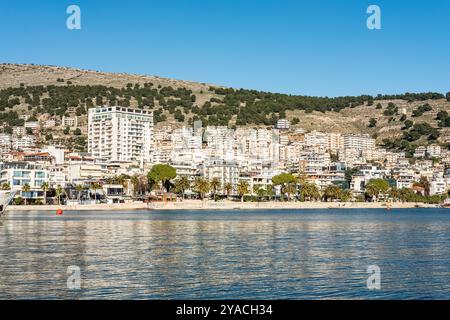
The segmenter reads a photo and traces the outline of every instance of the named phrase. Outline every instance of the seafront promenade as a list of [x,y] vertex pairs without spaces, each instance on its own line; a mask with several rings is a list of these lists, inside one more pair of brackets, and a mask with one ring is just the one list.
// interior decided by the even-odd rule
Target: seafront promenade
[[[175,202],[162,202],[144,203],[140,202],[116,204],[101,204],[79,205],[49,205],[9,206],[7,211],[50,211],[59,209],[66,210],[89,211],[134,210],[142,210],[144,209],[155,210],[231,210],[280,209],[316,209],[339,208],[355,209],[386,208],[387,206],[385,202],[285,202],[245,202],[223,201],[217,202],[211,201],[189,200]],[[388,204],[392,208],[413,208],[417,207],[426,208],[434,208],[438,205],[410,202],[408,203],[396,202]]]

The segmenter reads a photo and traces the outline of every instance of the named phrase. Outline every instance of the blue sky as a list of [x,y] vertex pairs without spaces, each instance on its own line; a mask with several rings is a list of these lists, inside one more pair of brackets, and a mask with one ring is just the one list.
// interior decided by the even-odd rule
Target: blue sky
[[[281,0],[185,0],[155,1],[151,0],[105,1],[84,0],[32,1],[0,1],[0,62],[60,65],[105,71],[145,74],[246,88],[295,94],[328,96],[435,91],[444,93],[450,90],[450,1],[446,0],[392,0],[388,1],[340,0],[289,1]],[[382,11],[382,30],[368,30],[366,26],[366,9],[371,4],[379,5]],[[82,30],[71,30],[66,29],[66,8],[73,3],[81,7]]]

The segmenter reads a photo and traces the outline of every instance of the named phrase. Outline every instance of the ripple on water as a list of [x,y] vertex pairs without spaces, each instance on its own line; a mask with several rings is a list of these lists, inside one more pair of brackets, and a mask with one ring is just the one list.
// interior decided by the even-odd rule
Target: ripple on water
[[[443,209],[421,209],[393,210],[387,215],[385,210],[341,210],[266,211],[262,210],[242,212],[238,211],[118,212],[107,213],[67,212],[59,218],[52,213],[12,212],[0,227],[0,298],[33,299],[37,298],[58,299],[64,298],[87,299],[159,299],[366,299],[450,299],[450,253],[447,249],[450,243],[450,215]],[[368,265],[378,265],[381,269],[381,290],[373,291],[366,289]],[[80,266],[82,289],[75,291],[67,290],[67,266]]]

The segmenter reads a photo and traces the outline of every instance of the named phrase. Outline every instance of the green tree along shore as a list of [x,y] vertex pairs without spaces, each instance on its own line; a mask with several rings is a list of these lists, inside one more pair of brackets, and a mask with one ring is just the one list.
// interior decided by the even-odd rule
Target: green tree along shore
[[[355,197],[350,190],[333,184],[329,185],[321,190],[314,184],[307,181],[305,176],[286,173],[282,173],[273,177],[271,185],[265,186],[254,185],[252,191],[247,181],[240,180],[234,190],[230,184],[222,185],[218,179],[207,180],[201,177],[192,182],[184,176],[178,177],[174,168],[169,165],[161,164],[153,167],[148,176],[146,191],[152,190],[156,186],[166,186],[165,191],[178,194],[181,199],[185,199],[185,192],[190,189],[202,200],[209,198],[214,200],[227,199],[232,195],[239,201],[270,201],[274,200],[283,201],[313,201],[370,202],[387,201],[416,202],[432,204],[442,203],[448,195],[429,196],[429,184],[424,176],[416,185],[425,189],[424,194],[417,193],[412,189],[398,189],[391,187],[388,181],[383,179],[373,179],[368,182],[365,193]],[[136,176],[135,181],[139,180]]]
[[[429,195],[430,185],[427,179],[423,177],[413,185],[422,189],[423,193],[408,188],[398,189],[391,186],[387,180],[381,179],[371,179],[365,187],[365,193],[355,195],[348,189],[332,183],[321,190],[313,183],[306,180],[306,176],[300,174],[282,173],[273,177],[270,185],[254,185],[251,189],[248,180],[240,180],[234,188],[230,183],[221,184],[220,180],[215,178],[210,181],[202,177],[197,177],[193,182],[185,176],[177,176],[175,167],[165,164],[157,164],[145,175],[136,175],[132,176],[120,175],[107,178],[88,187],[80,185],[76,185],[77,199],[84,190],[90,189],[94,192],[102,188],[102,184],[117,184],[132,187],[134,197],[144,197],[153,191],[158,191],[177,194],[182,201],[186,198],[186,191],[190,191],[190,196],[202,200],[210,199],[216,201],[228,199],[243,202],[283,201],[290,202],[315,202],[319,201],[326,202],[407,202],[433,204],[441,204],[449,195]],[[60,204],[65,192],[59,185],[51,190],[47,184],[43,184],[42,189],[46,194],[49,190],[55,195],[57,203]],[[24,197],[14,199],[14,205],[30,204],[25,194],[30,191],[29,185],[23,185]],[[1,190],[11,190],[10,185],[5,183],[1,186]],[[37,205],[47,203],[46,195],[43,201],[31,203]]]

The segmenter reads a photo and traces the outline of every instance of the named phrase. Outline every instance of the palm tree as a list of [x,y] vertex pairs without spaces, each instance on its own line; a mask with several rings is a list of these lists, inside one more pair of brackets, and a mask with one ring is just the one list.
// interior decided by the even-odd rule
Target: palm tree
[[206,180],[202,178],[197,178],[194,183],[194,189],[199,193],[202,200],[204,200],[205,195],[210,191],[210,183]]
[[226,184],[225,182],[224,189],[226,192],[227,197],[228,199],[232,191],[233,187],[231,183],[229,182],[227,182]]
[[185,197],[185,191],[190,188],[191,184],[187,176],[181,176],[180,178],[175,181],[175,191],[182,194],[182,198],[184,201]]
[[399,190],[395,187],[391,188],[390,188],[388,192],[390,197],[392,198],[395,203],[398,200],[399,196]]
[[306,200],[310,201],[310,200],[314,199],[316,200],[320,198],[320,193],[318,188],[315,184],[307,182],[304,182],[302,185],[301,193],[303,198]]
[[137,175],[133,175],[130,180],[133,187],[133,196],[136,196],[136,194],[139,188],[139,184],[140,180],[138,175],[136,174]]
[[256,190],[256,193],[258,197],[258,201],[261,201],[262,198],[266,196],[266,190],[264,188],[260,187],[260,188]]
[[237,191],[239,195],[241,197],[241,201],[243,204],[244,200],[244,195],[249,193],[249,183],[246,181],[240,180],[237,186]]
[[297,190],[297,188],[296,183],[289,183],[282,187],[283,193],[287,193],[288,197],[288,201],[291,200],[291,194],[295,194]]
[[81,184],[77,184],[76,187],[77,195],[78,203],[82,202],[81,201],[81,193],[84,189],[84,186]]
[[342,190],[341,189],[339,186],[331,184],[326,187],[323,194],[327,202],[329,198],[330,199],[332,200],[340,198]]
[[61,185],[58,185],[56,189],[55,188],[55,193],[57,197],[58,201],[58,205],[62,204],[61,203],[61,196],[64,192],[63,187],[62,189]]
[[46,204],[47,194],[46,194],[49,188],[49,184],[47,182],[43,182],[41,186],[41,188],[43,191],[44,205]]
[[10,190],[11,188],[9,183],[7,182],[6,182],[1,185],[1,190]]
[[210,188],[211,188],[213,192],[213,197],[215,201],[216,199],[216,195],[217,191],[221,188],[221,182],[219,178],[215,177],[211,180],[210,184]]
[[31,189],[29,184],[27,183],[22,186],[22,195],[24,198],[25,205],[27,205],[27,195],[24,194],[27,193],[31,190],[29,189]]
[[267,185],[266,189],[266,193],[269,199],[269,201],[273,199],[275,197],[275,193],[273,185]]
[[95,203],[97,203],[97,190],[99,190],[103,187],[98,183],[94,183],[91,185],[91,189],[94,190],[95,193],[94,194]]
[[352,199],[352,195],[353,197],[351,190],[347,189],[346,190],[342,190],[340,196],[340,200],[343,202],[347,202]]

